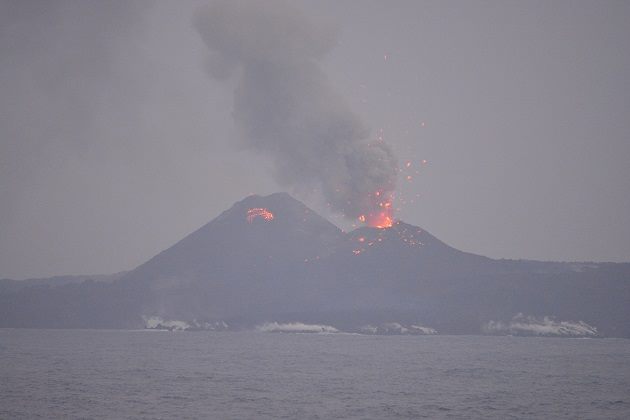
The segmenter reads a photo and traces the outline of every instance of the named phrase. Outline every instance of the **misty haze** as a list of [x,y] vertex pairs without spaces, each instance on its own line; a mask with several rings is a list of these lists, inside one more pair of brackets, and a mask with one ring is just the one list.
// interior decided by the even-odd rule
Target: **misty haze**
[[516,2],[213,0],[158,1],[0,0],[0,377],[0,418],[583,418],[630,418],[630,84],[630,4],[611,1]]

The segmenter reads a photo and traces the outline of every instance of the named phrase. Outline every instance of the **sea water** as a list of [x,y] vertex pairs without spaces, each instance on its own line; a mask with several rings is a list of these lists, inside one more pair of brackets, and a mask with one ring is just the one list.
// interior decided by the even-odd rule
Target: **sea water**
[[511,418],[630,419],[630,339],[578,339],[471,336],[376,336],[341,334],[314,334],[243,332],[181,332],[149,331],[0,329],[0,419],[64,418],[117,419],[198,419],[381,419],[400,418],[507,419]]

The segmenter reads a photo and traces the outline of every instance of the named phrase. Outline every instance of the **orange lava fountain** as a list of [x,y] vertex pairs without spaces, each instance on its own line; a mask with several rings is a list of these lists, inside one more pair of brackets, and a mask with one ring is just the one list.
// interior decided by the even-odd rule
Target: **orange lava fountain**
[[359,221],[366,223],[367,227],[380,228],[388,228],[392,226],[394,221],[393,216],[393,209],[392,204],[393,198],[392,193],[385,193],[381,191],[376,191],[372,197],[374,211],[359,216]]

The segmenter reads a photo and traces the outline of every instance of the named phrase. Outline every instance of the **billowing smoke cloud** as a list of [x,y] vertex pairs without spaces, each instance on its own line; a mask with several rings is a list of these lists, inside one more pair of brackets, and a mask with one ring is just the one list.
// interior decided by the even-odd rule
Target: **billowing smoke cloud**
[[275,164],[275,178],[281,185],[298,190],[319,188],[332,209],[350,217],[376,212],[382,197],[389,197],[395,188],[397,164],[389,145],[379,140],[369,141],[369,131],[335,91],[320,65],[320,61],[335,44],[335,31],[328,25],[316,25],[308,19],[290,2],[281,0],[263,1],[224,0],[214,2],[197,15],[195,24],[210,52],[209,71],[214,78],[221,79],[232,77],[236,80],[233,115],[243,144],[253,151],[270,156]]

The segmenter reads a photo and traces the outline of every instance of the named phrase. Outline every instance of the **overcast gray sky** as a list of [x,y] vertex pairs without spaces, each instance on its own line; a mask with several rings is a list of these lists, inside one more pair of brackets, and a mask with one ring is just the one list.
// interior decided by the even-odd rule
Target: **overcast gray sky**
[[[422,227],[456,248],[492,257],[561,260],[630,261],[630,1],[552,1],[307,1],[300,5],[313,20],[330,22],[338,29],[337,44],[321,61],[332,85],[376,138],[381,133],[401,161],[422,169],[409,181],[401,177],[396,196],[406,201],[396,217]],[[192,21],[200,2],[0,1],[0,277],[21,278],[68,274],[108,273],[131,269],[198,228],[249,193],[267,194],[282,189],[273,180],[270,161],[234,144],[235,128],[231,114],[234,82],[213,80],[207,73],[209,53]],[[316,195],[295,195],[320,212],[325,207]]]

